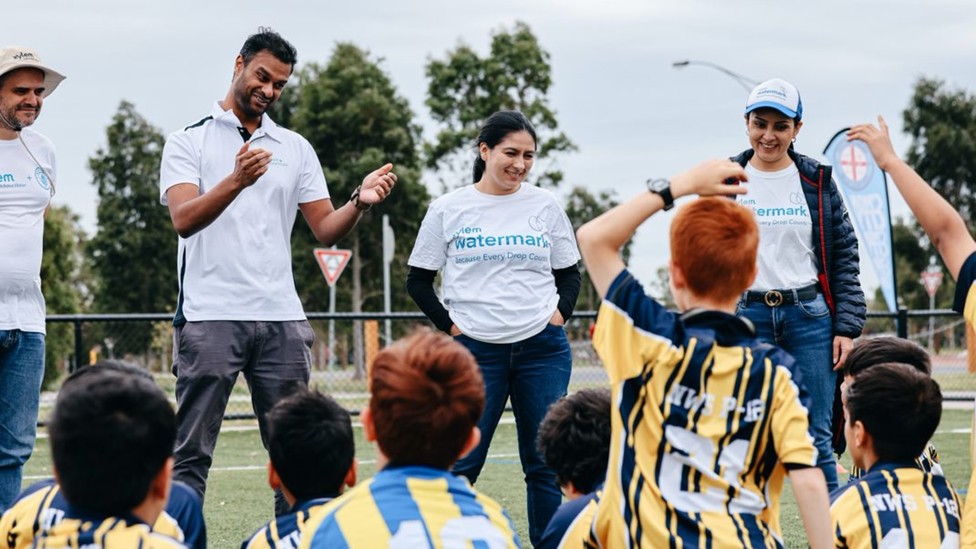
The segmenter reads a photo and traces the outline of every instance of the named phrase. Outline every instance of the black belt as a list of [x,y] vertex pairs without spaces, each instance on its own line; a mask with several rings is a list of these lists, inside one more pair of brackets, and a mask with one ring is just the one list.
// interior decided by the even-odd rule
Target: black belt
[[804,287],[792,289],[777,289],[765,291],[747,291],[744,297],[746,304],[751,303],[763,303],[771,307],[775,307],[783,305],[792,305],[800,301],[806,301],[816,298],[819,292],[819,286],[816,282]]

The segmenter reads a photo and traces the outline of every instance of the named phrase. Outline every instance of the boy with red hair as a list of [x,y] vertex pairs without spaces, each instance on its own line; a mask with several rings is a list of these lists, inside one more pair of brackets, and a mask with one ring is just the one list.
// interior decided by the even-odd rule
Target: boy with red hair
[[476,425],[484,407],[485,397],[481,374],[472,354],[448,335],[422,330],[384,349],[375,357],[370,376],[370,401],[361,418],[366,439],[378,443],[378,471],[375,477],[330,503],[310,520],[300,548],[346,547],[350,548],[456,546],[520,547],[518,537],[508,516],[499,504],[474,490],[465,478],[452,476],[449,469],[458,459],[477,446],[481,435]]
[[783,547],[778,521],[779,496],[785,472],[789,474],[811,546],[818,549],[831,546],[826,484],[816,457],[792,357],[780,349],[760,342],[751,323],[735,316],[737,301],[755,278],[759,231],[751,211],[725,198],[703,198],[681,208],[671,224],[670,282],[674,299],[683,314],[669,311],[648,295],[625,266],[619,251],[648,217],[673,205],[674,198],[686,195],[729,195],[747,193],[746,187],[724,185],[726,179],[746,180],[744,169],[733,162],[716,160],[703,164],[668,181],[656,180],[647,192],[611,210],[578,229],[577,238],[589,275],[603,300],[593,342],[607,370],[613,391],[610,467],[594,525],[595,538],[602,547]]

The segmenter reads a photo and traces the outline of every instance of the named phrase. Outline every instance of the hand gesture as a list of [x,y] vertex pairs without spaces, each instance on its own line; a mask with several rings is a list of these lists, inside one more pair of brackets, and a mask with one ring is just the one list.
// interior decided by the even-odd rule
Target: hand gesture
[[884,170],[888,171],[893,162],[897,161],[898,157],[893,148],[890,138],[888,128],[883,118],[879,114],[878,119],[878,128],[871,124],[862,124],[854,126],[847,132],[847,141],[860,140],[867,144],[878,165]]
[[744,182],[748,179],[744,168],[736,162],[726,159],[717,159],[704,162],[689,170],[673,177],[671,181],[672,194],[676,197],[694,194],[702,196],[744,194],[748,192],[746,188],[737,184],[727,184],[726,180],[732,179],[738,182]]
[[267,172],[272,155],[272,153],[261,148],[249,149],[250,142],[245,142],[237,154],[232,178],[242,187],[248,187],[252,185],[263,175]]
[[364,179],[361,185],[358,199],[361,203],[369,205],[377,204],[383,201],[391,192],[397,180],[397,175],[392,172],[393,164],[388,163],[367,175]]

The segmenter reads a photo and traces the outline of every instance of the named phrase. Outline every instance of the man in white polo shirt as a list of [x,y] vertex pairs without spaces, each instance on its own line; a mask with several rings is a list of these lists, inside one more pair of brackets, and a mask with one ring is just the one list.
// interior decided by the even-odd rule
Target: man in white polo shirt
[[305,138],[274,123],[265,112],[277,101],[292,72],[298,56],[293,46],[276,33],[264,27],[246,40],[235,62],[232,82],[225,98],[214,105],[209,116],[168,137],[163,153],[160,181],[161,203],[168,205],[179,239],[178,264],[180,291],[174,323],[174,372],[177,376],[178,426],[174,478],[188,484],[203,497],[213,452],[226,405],[239,372],[243,372],[249,386],[263,441],[267,444],[265,414],[291,385],[308,383],[313,335],[295,288],[291,266],[290,238],[297,211],[301,211],[317,239],[329,245],[348,234],[368,207],[384,200],[397,180],[390,163],[366,176],[347,204],[334,209],[317,155]]
[[0,515],[14,501],[21,489],[23,465],[31,455],[35,440],[40,391],[45,365],[45,303],[41,290],[40,276],[45,212],[54,193],[55,151],[50,140],[29,128],[36,120],[46,99],[65,77],[42,64],[39,55],[28,47],[12,46],[0,49]]

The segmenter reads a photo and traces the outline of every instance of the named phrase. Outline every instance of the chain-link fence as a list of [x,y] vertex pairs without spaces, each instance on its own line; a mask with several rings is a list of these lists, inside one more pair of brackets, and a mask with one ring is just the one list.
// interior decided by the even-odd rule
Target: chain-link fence
[[[60,350],[49,361],[46,389],[42,398],[41,421],[45,421],[63,376],[77,368],[105,359],[117,359],[145,368],[153,374],[158,384],[173,395],[176,378],[172,375],[173,339],[172,316],[165,314],[128,314],[124,315],[51,315],[48,319],[48,346]],[[351,410],[358,411],[367,403],[365,367],[369,356],[392,339],[401,337],[418,325],[429,325],[420,313],[335,313],[309,313],[308,318],[317,335],[312,351],[312,385],[331,395]],[[976,394],[976,375],[969,373],[966,346],[966,325],[958,314],[951,311],[903,311],[897,314],[870,313],[863,337],[867,338],[888,335],[910,338],[930,350],[933,358],[933,375],[940,384],[947,399],[972,399]],[[570,390],[606,384],[607,378],[591,344],[589,332],[596,315],[593,311],[577,312],[566,327],[573,353],[573,369]],[[242,376],[233,391],[227,411],[228,418],[253,417],[248,390]]]

